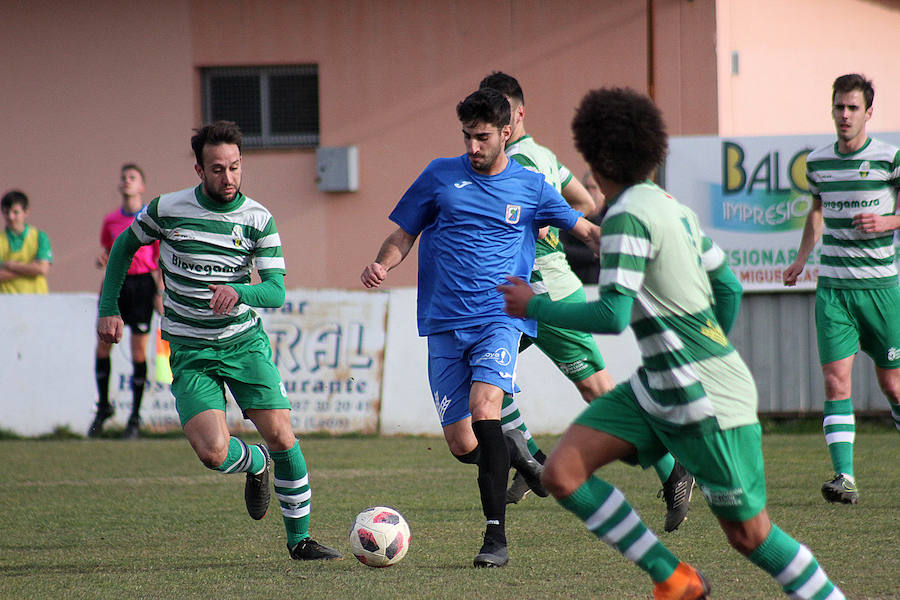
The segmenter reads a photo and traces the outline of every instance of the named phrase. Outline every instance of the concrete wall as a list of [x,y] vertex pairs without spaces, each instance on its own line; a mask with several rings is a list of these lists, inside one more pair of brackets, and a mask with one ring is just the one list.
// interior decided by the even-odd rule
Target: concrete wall
[[[41,435],[61,426],[83,434],[91,422],[97,397],[93,375],[96,308],[96,294],[79,293],[38,296],[0,295],[0,428],[24,435]],[[363,349],[380,368],[383,355],[383,371],[362,376],[381,381],[379,422],[381,434],[441,434],[428,385],[425,339],[417,336],[415,321],[415,288],[396,288],[387,293],[387,316],[383,330],[377,332],[376,319],[368,317]],[[530,429],[535,433],[561,433],[585,405],[576,389],[541,352],[532,348],[520,356],[517,379],[523,392],[516,396]],[[148,384],[144,396],[142,415],[144,425],[159,430],[177,428],[178,420],[169,386],[155,381],[155,352],[151,347],[148,351]],[[627,378],[639,363],[639,352],[631,331],[615,336],[596,336],[610,373],[617,381]],[[334,303],[314,291],[294,290],[288,293],[289,298],[302,297],[309,301],[302,312],[312,316],[311,324],[318,324],[315,315],[328,314],[327,320],[374,310],[381,303],[371,297],[380,292],[357,292],[359,310],[353,311],[351,294],[344,294],[342,310],[321,303]],[[113,349],[110,400],[118,410],[110,425],[124,426],[131,405],[130,390],[126,382],[131,370],[127,339]],[[321,416],[328,416],[311,405],[315,400],[332,400],[335,394],[298,394],[288,391],[295,408],[292,415],[299,431],[334,431]],[[239,430],[248,426],[232,401],[227,412],[231,427]],[[305,345],[314,345],[308,356],[318,355],[314,327],[304,331]],[[275,357],[285,382],[299,373],[291,373],[290,362]],[[355,373],[337,359],[334,372],[344,378]],[[277,339],[277,326],[269,319],[268,333]],[[587,289],[589,299],[596,299],[596,287]],[[323,368],[317,375],[328,378],[329,368]],[[309,376],[309,364],[298,374]],[[311,416],[320,426],[309,425]]]

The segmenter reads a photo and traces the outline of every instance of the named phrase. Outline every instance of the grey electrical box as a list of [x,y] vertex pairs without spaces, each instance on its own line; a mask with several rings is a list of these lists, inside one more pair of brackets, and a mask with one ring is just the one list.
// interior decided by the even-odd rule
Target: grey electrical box
[[345,192],[358,191],[358,150],[356,146],[324,147],[319,146],[316,151],[317,175],[318,190],[332,192]]

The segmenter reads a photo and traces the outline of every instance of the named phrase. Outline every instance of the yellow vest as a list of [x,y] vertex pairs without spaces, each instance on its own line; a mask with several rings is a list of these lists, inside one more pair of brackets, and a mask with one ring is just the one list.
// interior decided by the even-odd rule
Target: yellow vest
[[[8,237],[5,232],[0,232],[0,262],[13,261],[28,263],[33,262],[38,250],[38,229],[29,226],[25,239],[21,248],[15,252],[11,250]],[[0,293],[25,294],[48,294],[48,285],[46,279],[42,274],[34,277],[18,277],[8,281],[0,282]]]

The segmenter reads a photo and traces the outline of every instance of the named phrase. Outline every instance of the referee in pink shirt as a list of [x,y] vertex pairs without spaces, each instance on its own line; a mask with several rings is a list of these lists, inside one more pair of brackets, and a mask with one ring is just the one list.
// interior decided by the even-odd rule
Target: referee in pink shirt
[[[133,366],[133,375],[131,383],[133,397],[131,412],[123,437],[127,439],[135,439],[139,436],[140,418],[140,408],[146,381],[146,349],[152,314],[154,308],[161,313],[163,288],[158,264],[159,248],[157,243],[141,247],[135,255],[127,274],[119,299],[119,308],[124,321],[131,329],[131,351]],[[119,188],[122,199],[122,206],[106,215],[103,222],[100,239],[103,252],[96,260],[98,268],[104,268],[116,237],[130,226],[135,217],[143,208],[142,195],[145,191],[144,173],[138,165],[130,163],[122,166]],[[109,401],[110,357],[112,344],[98,340],[95,358],[95,376],[98,392],[96,415],[88,431],[88,437],[98,437],[102,432],[104,422],[116,412]]]

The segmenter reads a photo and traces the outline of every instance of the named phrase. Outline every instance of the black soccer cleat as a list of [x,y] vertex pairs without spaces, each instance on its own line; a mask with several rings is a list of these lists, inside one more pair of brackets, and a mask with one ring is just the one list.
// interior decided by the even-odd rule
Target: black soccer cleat
[[87,432],[88,437],[93,438],[98,437],[101,435],[104,422],[115,414],[112,406],[108,404],[104,405],[98,404],[95,417]]
[[305,538],[293,546],[287,545],[291,558],[295,560],[342,560],[342,554],[336,550],[320,544],[309,538]]
[[269,484],[270,479],[269,468],[270,457],[267,448],[262,444],[257,445],[263,453],[265,461],[264,469],[257,474],[248,472],[246,476],[245,489],[245,501],[247,510],[250,516],[255,520],[260,520],[266,515],[270,501],[271,492]]
[[854,481],[842,473],[836,476],[834,480],[824,483],[821,489],[824,498],[830,503],[858,504],[859,500],[859,494],[858,489]]
[[510,484],[506,491],[505,500],[506,504],[518,504],[531,490],[528,484],[520,473],[517,470]]
[[674,531],[686,520],[695,479],[681,464],[676,461],[672,472],[657,495],[657,497],[663,496],[666,504],[667,509],[664,529],[667,533]]
[[486,535],[481,549],[474,559],[473,563],[476,568],[495,568],[502,567],[508,564],[509,560],[507,548],[505,541],[499,540],[491,536]]
[[504,432],[505,441],[509,452],[511,465],[522,475],[530,488],[535,494],[541,497],[547,497],[548,493],[541,482],[541,475],[543,471],[543,465],[534,458],[528,449],[526,440],[522,431],[517,429],[512,429]]

